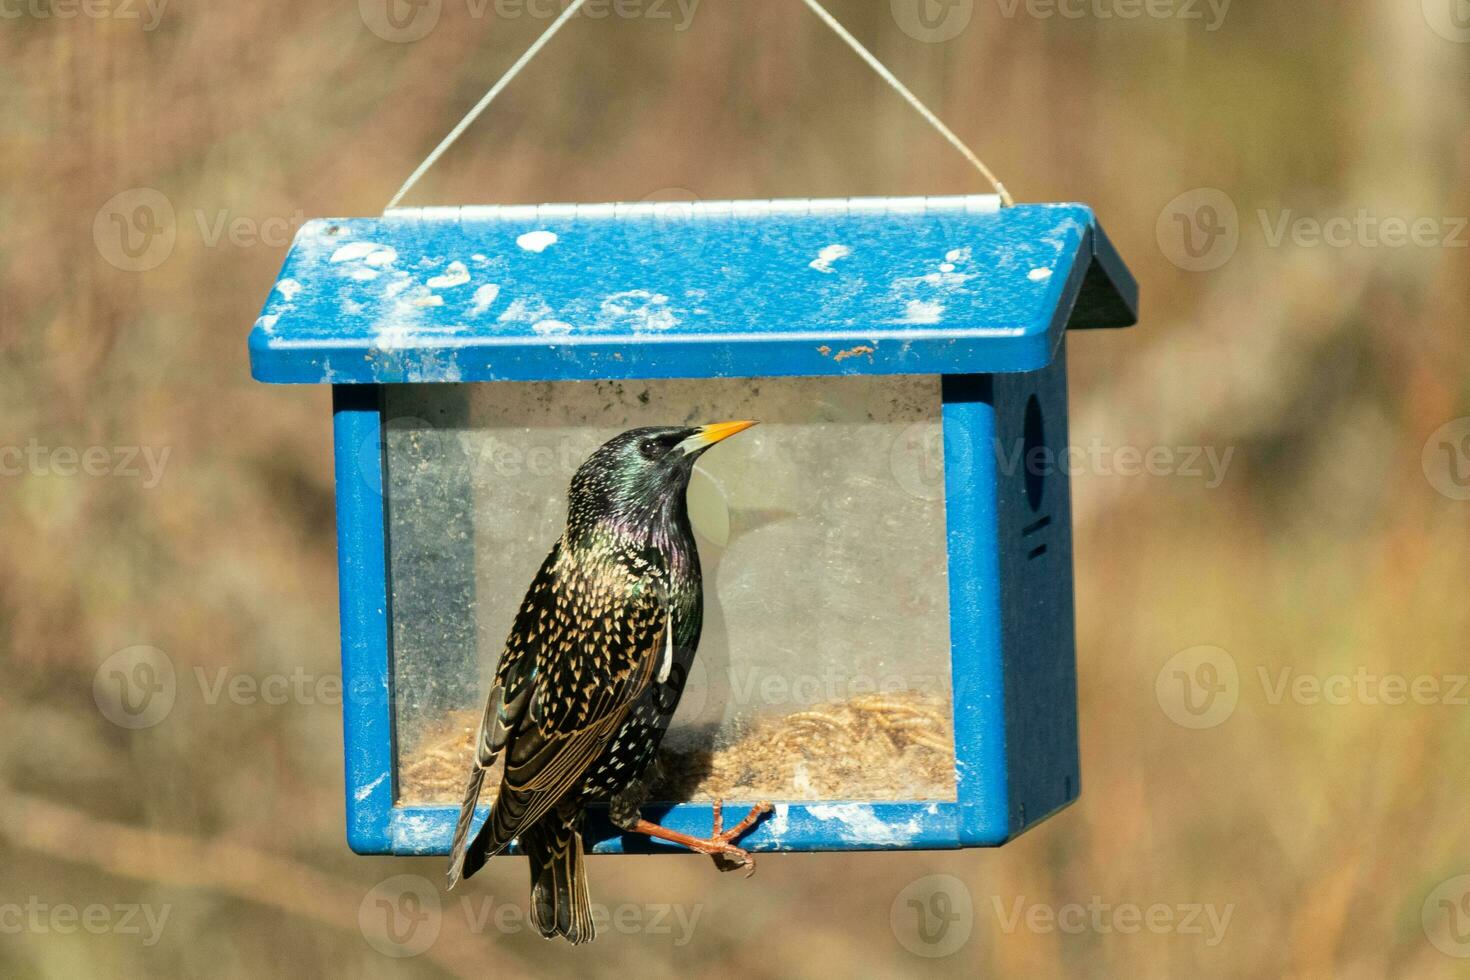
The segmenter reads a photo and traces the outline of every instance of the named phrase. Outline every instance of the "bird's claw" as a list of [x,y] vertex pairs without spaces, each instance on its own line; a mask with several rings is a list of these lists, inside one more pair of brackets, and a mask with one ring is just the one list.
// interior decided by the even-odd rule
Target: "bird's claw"
[[763,815],[773,810],[771,802],[761,801],[751,808],[744,818],[728,831],[723,829],[723,801],[717,799],[713,804],[713,826],[709,851],[717,868],[724,872],[746,868],[746,877],[753,875],[755,870],[755,858],[747,851],[731,843],[753,827]]

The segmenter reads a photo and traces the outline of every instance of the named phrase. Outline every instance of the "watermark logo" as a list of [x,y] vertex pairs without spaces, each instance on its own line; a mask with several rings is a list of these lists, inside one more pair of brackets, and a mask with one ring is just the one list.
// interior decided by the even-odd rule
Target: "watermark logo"
[[[682,260],[687,264],[696,264],[704,255],[712,240],[711,222],[699,214],[703,199],[691,189],[679,186],[668,186],[651,191],[636,202],[636,206],[649,210],[656,232],[650,235],[644,232],[642,222],[624,222],[625,246],[631,254],[653,257],[653,250],[664,248],[664,243],[677,242]],[[672,326],[671,314],[666,308],[669,299],[656,293],[630,292],[612,298],[612,304],[604,303],[600,313],[614,321],[632,318],[637,329],[657,331],[662,326]]]
[[[443,0],[359,0],[359,14],[366,27],[382,40],[403,44],[419,41],[432,32],[439,24],[444,7]],[[611,17],[669,22],[675,32],[685,32],[690,26],[701,0],[587,0],[574,16],[596,21]],[[506,21],[530,20],[551,21],[561,16],[573,0],[464,0],[464,15],[473,20],[482,20],[490,17]]]
[[93,695],[99,710],[108,720],[123,728],[138,730],[155,726],[167,717],[175,703],[177,686],[174,664],[162,650],[148,646],[133,646],[112,654],[98,668],[93,679]]
[[99,209],[94,219],[93,232],[94,243],[100,255],[111,264],[124,271],[139,272],[150,270],[162,264],[173,251],[177,236],[175,212],[172,204],[164,194],[152,188],[133,188],[113,196]]
[[1232,199],[1222,191],[1214,188],[1201,188],[1182,193],[1166,205],[1156,222],[1156,238],[1163,255],[1177,266],[1188,271],[1203,272],[1219,269],[1229,262],[1238,248],[1240,236],[1239,212]]
[[160,940],[173,906],[130,903],[105,904],[95,903],[80,907],[70,903],[49,903],[32,894],[25,902],[0,902],[0,935],[29,933],[66,935],[84,932],[94,935],[137,936],[144,947],[153,947]]
[[442,0],[358,0],[359,12],[362,20],[369,30],[383,40],[395,43],[410,43],[420,40],[429,34],[437,25],[442,12]]
[[1428,707],[1438,705],[1463,707],[1469,705],[1470,674],[1410,675],[1394,673],[1378,674],[1361,665],[1352,673],[1316,674],[1296,671],[1292,666],[1283,666],[1273,672],[1261,665],[1256,672],[1267,705],[1277,706],[1287,702],[1302,706],[1331,705],[1395,706],[1409,704]]
[[1031,902],[1021,895],[1007,905],[998,895],[992,899],[995,914],[1003,932],[1009,935],[1021,930],[1038,934],[1060,933],[1074,935],[1086,933],[1131,935],[1146,931],[1156,935],[1202,936],[1206,946],[1213,948],[1223,942],[1235,909],[1234,903],[1221,906],[1211,903],[1188,903],[1172,904],[1157,902],[1145,906],[1132,902],[1110,903],[1095,895],[1087,903],[1071,902],[1059,905]]
[[1421,923],[1426,936],[1436,949],[1448,956],[1458,958],[1470,958],[1470,873],[1453,877],[1441,883],[1426,897],[1421,910]]
[[[158,267],[171,256],[179,238],[181,225],[174,206],[167,196],[153,188],[134,188],[115,195],[100,208],[94,218],[93,231],[94,244],[103,259],[125,272],[145,272]],[[304,211],[261,217],[237,214],[228,209],[195,208],[186,213],[194,219],[184,225],[195,229],[202,246],[213,249],[223,245],[237,248],[266,247],[284,249],[290,245],[295,233],[305,221]]]
[[1197,646],[1176,653],[1163,666],[1156,677],[1155,690],[1157,701],[1166,715],[1178,725],[1192,729],[1207,729],[1223,724],[1233,713],[1239,700],[1240,684],[1237,666],[1232,656],[1222,648],[1211,646]]
[[[165,720],[189,685],[181,685],[172,659],[160,649],[138,645],[118,652],[107,658],[94,675],[93,696],[103,716],[122,727],[132,729],[150,728]],[[198,689],[200,702],[210,708],[225,703],[241,706],[340,705],[343,699],[342,680],[337,674],[313,674],[298,666],[289,673],[248,674],[221,667],[210,669],[196,665],[189,674]]]
[[916,40],[927,43],[941,43],[954,39],[970,25],[974,11],[974,0],[890,0],[890,9],[894,21],[904,33]]
[[[643,935],[667,937],[674,947],[683,947],[689,945],[705,906],[662,903],[642,905],[627,903],[611,906],[593,902],[590,906],[592,924],[597,934]],[[492,930],[501,934],[514,935],[532,928],[528,912],[522,906],[509,902],[498,901],[493,895],[478,897],[461,896],[460,903],[468,931],[478,936]]]
[[1172,20],[1203,23],[1205,32],[1214,33],[1222,27],[1233,0],[996,0],[1002,16],[1009,20],[1021,15],[1037,20],[1065,19],[1074,21],[1083,19],[1132,21],[1146,18],[1157,21]]
[[82,17],[92,20],[138,21],[144,33],[157,29],[169,0],[48,0],[0,0],[0,21],[24,18],[66,20]]
[[911,883],[896,896],[890,908],[890,926],[895,937],[904,948],[915,955],[928,958],[939,958],[953,955],[969,941],[974,925],[974,908],[972,896],[963,881],[953,875],[937,874],[921,878]]
[[942,425],[937,419],[913,424],[904,430],[895,440],[890,451],[890,471],[901,488],[915,498],[928,501],[937,501],[943,497],[945,485],[945,463]]
[[429,949],[438,938],[442,925],[442,912],[440,896],[436,888],[426,879],[418,875],[404,874],[385,879],[368,892],[360,904],[358,918],[360,931],[370,946],[383,955],[395,958],[408,958],[420,955]]
[[1445,39],[1459,43],[1470,43],[1470,0],[1422,0],[1423,15],[1433,31]]
[[159,486],[173,447],[131,446],[46,446],[33,436],[24,447],[17,445],[0,446],[0,477],[36,476],[41,477],[70,477],[81,475],[94,478],[103,477],[140,480],[144,489],[150,490]]
[[1423,471],[1430,485],[1443,496],[1455,500],[1470,500],[1470,417],[1461,417],[1445,424],[1435,431],[1424,444],[1421,457]]
[[[1260,208],[1255,214],[1261,240],[1267,248],[1398,249],[1470,249],[1470,217],[1452,216],[1377,214],[1364,207],[1349,213],[1323,215],[1303,214],[1289,208],[1273,209]],[[1234,257],[1244,232],[1239,211],[1229,196],[1215,188],[1200,188],[1178,196],[1162,210],[1155,229],[1160,250],[1172,263],[1188,271],[1212,271],[1225,265]]]

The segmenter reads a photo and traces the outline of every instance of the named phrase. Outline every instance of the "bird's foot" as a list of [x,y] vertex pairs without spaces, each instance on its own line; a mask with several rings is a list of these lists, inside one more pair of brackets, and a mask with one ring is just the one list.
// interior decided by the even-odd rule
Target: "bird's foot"
[[762,801],[753,806],[743,819],[728,831],[723,830],[723,800],[716,800],[713,804],[713,829],[710,841],[722,843],[723,849],[712,853],[715,865],[722,871],[730,871],[745,867],[747,878],[755,872],[755,860],[748,852],[735,846],[731,843],[755,825],[763,815],[772,811],[773,807],[770,802]]
[[762,801],[754,806],[742,820],[728,830],[723,829],[722,801],[716,801],[713,806],[713,827],[711,837],[702,839],[666,828],[641,818],[631,829],[635,832],[681,845],[693,851],[711,856],[722,872],[745,868],[748,876],[754,873],[755,863],[753,856],[733,842],[755,825],[762,816],[773,809],[771,803]]

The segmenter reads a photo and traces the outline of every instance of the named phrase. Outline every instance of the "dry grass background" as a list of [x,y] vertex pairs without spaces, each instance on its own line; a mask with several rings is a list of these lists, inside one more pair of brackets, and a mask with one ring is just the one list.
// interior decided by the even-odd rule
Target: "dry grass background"
[[[38,0],[0,18],[0,445],[169,447],[162,481],[28,474],[0,479],[0,903],[147,903],[172,910],[160,940],[0,926],[0,971],[11,976],[1073,976],[1452,976],[1465,969],[1426,938],[1420,909],[1439,882],[1470,871],[1470,714],[1463,705],[1273,704],[1257,673],[1452,675],[1467,671],[1470,504],[1439,495],[1421,473],[1420,448],[1439,425],[1470,412],[1465,249],[1269,246],[1256,214],[1437,217],[1470,214],[1470,47],[1435,34],[1414,1],[1239,3],[1213,33],[1197,21],[1003,16],[1010,4],[981,0],[958,38],[930,45],[904,35],[884,2],[834,1],[833,10],[973,142],[1022,199],[1093,202],[1144,285],[1146,320],[1135,332],[1077,337],[1072,346],[1075,444],[1233,448],[1225,481],[1080,473],[1075,484],[1085,788],[1079,804],[1003,850],[950,854],[766,857],[755,880],[716,875],[702,858],[592,859],[598,900],[701,907],[693,942],[613,932],[579,951],[492,929],[476,935],[452,904],[434,948],[411,961],[380,956],[357,929],[358,903],[379,880],[406,871],[438,880],[440,861],[352,857],[343,843],[339,711],[334,703],[207,704],[192,672],[330,676],[337,668],[328,391],[253,385],[243,343],[285,249],[207,239],[198,221],[376,213],[408,171],[544,23],[470,16],[463,0],[446,0],[438,28],[418,43],[389,44],[365,29],[355,2],[170,0],[154,31],[119,17],[58,19]],[[976,189],[975,177],[794,0],[703,0],[685,33],[647,18],[574,23],[415,194],[419,203],[642,199],[682,187],[703,198],[957,192]],[[996,905],[1087,903],[1234,906],[1222,943],[1183,933],[1005,930]],[[103,657],[137,643],[166,650],[181,674],[178,703],[164,723],[136,733],[110,725],[92,703],[92,676]],[[906,952],[889,928],[889,905],[908,882],[940,870],[961,877],[975,899],[974,934],[958,954],[928,961]],[[1241,211],[1241,249],[1227,266],[1206,275],[1179,270],[1156,242],[1155,221],[1171,199],[1197,186],[1225,189]],[[1197,732],[1172,723],[1155,698],[1155,677],[1172,654],[1201,644],[1226,648],[1239,666],[1239,706],[1225,723]],[[103,261],[91,232],[104,201],[135,186],[161,190],[178,214],[177,245],[158,268],[131,274]],[[513,861],[475,882],[474,896],[523,903],[524,871]]]

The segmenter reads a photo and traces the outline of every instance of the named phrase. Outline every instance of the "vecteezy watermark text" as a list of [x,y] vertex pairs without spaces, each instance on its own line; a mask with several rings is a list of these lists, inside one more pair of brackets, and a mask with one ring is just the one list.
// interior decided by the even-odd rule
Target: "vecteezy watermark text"
[[[445,0],[358,0],[359,12],[364,25],[379,38],[394,43],[411,43],[425,38],[437,27],[445,7]],[[675,32],[687,31],[701,0],[587,0],[575,16],[598,20],[610,17],[670,23]],[[508,21],[529,20],[549,21],[561,16],[572,0],[463,0],[466,15],[475,21],[491,17]]]
[[[159,648],[136,645],[119,651],[106,658],[95,672],[93,682],[94,699],[101,714],[118,726],[134,730],[152,728],[169,716],[178,699],[180,686],[173,660]],[[196,665],[191,673],[203,704],[213,707],[223,703],[240,706],[340,705],[344,697],[341,677],[334,674],[314,674],[299,666],[287,673],[247,674],[224,667],[209,669]]]
[[159,485],[173,447],[131,446],[92,446],[81,448],[70,446],[46,446],[33,436],[24,446],[0,446],[0,477],[35,476],[71,477],[80,475],[94,478],[109,477],[124,479],[141,479],[143,488],[152,490]]
[[[1272,209],[1260,208],[1255,215],[1263,245],[1274,250],[1282,247],[1381,250],[1470,248],[1470,219],[1464,216],[1383,214],[1364,208],[1337,214],[1303,214],[1292,208]],[[1226,265],[1234,256],[1247,229],[1231,196],[1216,188],[1199,188],[1182,193],[1165,205],[1156,223],[1156,238],[1162,253],[1179,268],[1195,272],[1213,271]]]
[[1038,20],[1062,19],[1071,20],[1155,20],[1200,21],[1207,32],[1219,31],[1234,0],[994,0],[1003,17],[1011,19],[1021,16]]
[[0,0],[0,21],[27,18],[39,20],[71,20],[79,17],[91,20],[139,21],[143,31],[150,32],[157,28],[164,14],[168,0]]
[[[419,955],[431,948],[442,930],[446,911],[442,894],[434,884],[419,875],[404,874],[391,877],[371,888],[360,904],[358,917],[360,932],[371,947],[386,956],[402,959]],[[592,923],[598,932],[665,937],[676,947],[686,946],[692,938],[705,906],[673,903],[607,905],[591,902]],[[477,935],[492,931],[510,936],[533,929],[528,912],[515,903],[499,901],[493,896],[461,895],[457,904],[468,931]]]
[[[1272,667],[1258,666],[1254,673],[1261,703],[1273,707],[1289,704],[1305,707],[1357,705],[1367,707],[1422,706],[1470,707],[1470,675],[1461,673],[1413,674],[1374,671],[1361,664],[1351,671],[1320,673],[1299,670],[1290,664]],[[1175,654],[1164,664],[1156,678],[1156,698],[1165,715],[1180,726],[1193,729],[1215,728],[1230,718],[1247,688],[1234,658],[1224,649],[1212,646],[1196,646]]]
[[1058,905],[1030,902],[1022,895],[1007,903],[996,895],[992,899],[993,910],[1003,932],[1012,934],[1022,929],[1034,933],[1060,932],[1065,934],[1100,933],[1136,934],[1145,931],[1158,935],[1176,934],[1202,936],[1207,947],[1216,947],[1223,941],[1235,908],[1233,902],[1222,907],[1211,903],[1188,903],[1172,904],[1157,902],[1145,905],[1129,902],[1107,903],[1099,896],[1092,896],[1087,903],[1074,902]]
[[1062,472],[1070,477],[1085,473],[1107,477],[1168,476],[1203,479],[1205,488],[1215,489],[1222,483],[1234,455],[1235,447],[1154,445],[1146,448],[1128,445],[1112,447],[1095,438],[1085,446],[1069,446],[1059,452],[1046,445],[1032,445],[1022,438],[1008,444],[996,439],[994,446],[1000,474],[1010,477],[1021,471],[1040,478]]
[[152,947],[159,941],[172,910],[172,904],[155,905],[134,903],[93,903],[81,906],[69,903],[49,903],[32,894],[23,902],[0,902],[0,934],[73,934],[79,932],[101,935],[139,936],[144,947]]

